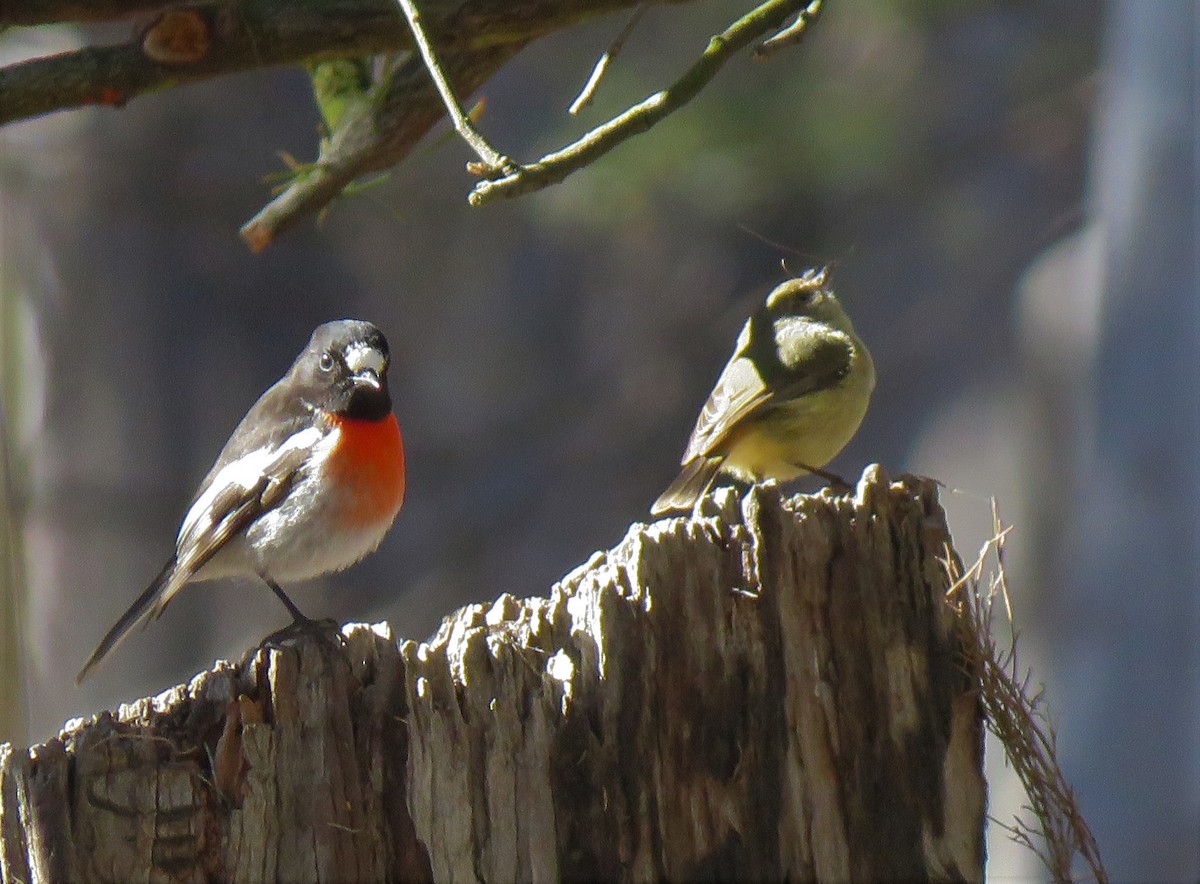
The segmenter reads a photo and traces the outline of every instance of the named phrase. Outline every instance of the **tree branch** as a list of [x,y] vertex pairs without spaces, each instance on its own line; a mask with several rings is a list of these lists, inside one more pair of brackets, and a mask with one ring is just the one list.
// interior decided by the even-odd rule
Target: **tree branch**
[[823,6],[823,0],[814,0],[806,8],[798,13],[794,21],[766,40],[754,50],[754,57],[758,59],[766,58],[783,48],[798,44],[804,37],[819,15]]
[[569,114],[577,115],[590,104],[609,67],[619,54],[627,40],[650,6],[649,0],[643,0],[636,8],[632,16],[594,66],[592,71],[576,99],[573,100],[568,109]]
[[[606,123],[594,129],[572,144],[533,163],[519,165],[511,172],[479,182],[469,196],[471,205],[481,205],[502,197],[514,197],[556,184],[635,135],[645,132],[687,103],[709,82],[734,53],[772,30],[778,29],[789,16],[798,13],[797,22],[785,30],[802,32],[816,19],[822,5],[820,0],[773,0],[758,7],[735,22],[723,33],[712,38],[698,61],[670,87],[653,95]],[[791,34],[792,41],[800,39]]]
[[[301,4],[274,0],[240,0],[236,3],[212,2],[185,7],[189,15],[197,16],[207,25],[210,48],[203,56],[184,64],[164,64],[145,52],[144,39],[163,15],[147,25],[125,44],[83,49],[35,59],[0,68],[0,125],[57,111],[98,104],[120,106],[139,95],[246,70],[312,61],[411,50],[412,36],[394,0],[310,0]],[[635,5],[638,0],[553,0],[549,2],[486,0],[427,0],[423,5],[425,27],[445,51],[489,50],[504,42],[522,44],[588,18]],[[65,15],[72,8],[88,8],[88,3],[21,3],[6,0],[0,22],[26,23],[25,18]],[[115,14],[135,12],[152,4],[111,0],[99,8]],[[86,16],[99,18],[94,8]]]
[[154,22],[123,44],[88,48],[30,60],[0,69],[0,124],[93,104],[120,106],[140,95],[245,70],[295,63],[308,59],[378,53],[411,45],[411,38],[392,5],[382,0],[349,0],[279,9],[275,0],[248,0],[236,4],[210,3],[187,8],[208,28],[209,47],[203,56],[183,64],[163,64],[146,50],[147,36],[154,32]]
[[[298,176],[284,191],[242,228],[242,236],[255,252],[265,248],[274,237],[311,212],[319,211],[357,177],[394,166],[405,158],[419,140],[440,118],[443,102],[422,61],[412,57],[393,72],[377,114],[367,114],[338,133],[309,172]],[[502,178],[480,182],[469,197],[475,206],[500,196],[513,196],[554,184],[629,138],[648,129],[693,98],[735,52],[783,24],[792,14],[804,13],[811,22],[821,4],[797,0],[772,0],[749,13],[711,41],[703,56],[677,83],[596,129],[571,146],[528,166],[514,166]],[[441,65],[455,96],[468,96],[523,46],[512,44],[489,55],[441,50]]]
[[[317,163],[299,169],[283,190],[241,229],[242,238],[257,252],[304,216],[322,210],[356,178],[399,164],[449,107],[458,129],[485,161],[468,169],[485,176],[468,197],[473,205],[540,189],[559,181],[636,134],[644,132],[693,98],[736,51],[771,31],[783,28],[771,40],[794,43],[817,16],[822,0],[768,0],[712,39],[700,59],[675,83],[564,148],[526,167],[512,162],[481,139],[462,111],[456,96],[469,96],[532,40],[585,19],[640,3],[634,0],[423,0],[419,21],[410,2],[411,30],[393,0],[312,0],[293,4],[276,0],[241,0],[234,4],[213,2],[166,9],[126,44],[83,49],[0,68],[0,124],[89,103],[120,106],[140,94],[249,68],[391,54],[390,60],[321,147]],[[18,8],[5,7],[6,21],[25,21],[69,14],[65,0],[18,0]],[[104,0],[94,13],[123,14],[149,6],[139,0]],[[413,30],[427,39],[421,50],[426,61],[402,55],[414,49]]]
[[[241,228],[241,235],[253,251],[261,251],[278,235],[329,204],[348,185],[365,174],[389,168],[404,160],[424,135],[445,115],[443,103],[420,57],[413,56],[400,63],[381,86],[380,98],[359,117],[346,121],[322,151],[318,162],[301,174]],[[524,46],[511,43],[469,53],[443,53],[442,65],[457,94],[470,95]]]
[[67,22],[104,21],[117,20],[173,5],[170,0],[87,0],[83,3],[78,0],[6,0],[0,7],[0,28],[12,26],[28,26]]
[[493,147],[471,122],[448,81],[422,23],[422,17],[412,0],[397,0],[408,22],[421,57],[456,131],[476,153],[488,169],[510,171],[512,167],[510,162]]

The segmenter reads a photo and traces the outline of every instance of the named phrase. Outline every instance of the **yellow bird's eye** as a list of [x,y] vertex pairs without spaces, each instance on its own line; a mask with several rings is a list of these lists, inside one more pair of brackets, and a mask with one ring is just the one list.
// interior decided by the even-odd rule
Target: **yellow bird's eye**
[[793,302],[795,311],[803,311],[807,310],[819,302],[821,294],[819,289],[812,289],[807,288],[797,291]]

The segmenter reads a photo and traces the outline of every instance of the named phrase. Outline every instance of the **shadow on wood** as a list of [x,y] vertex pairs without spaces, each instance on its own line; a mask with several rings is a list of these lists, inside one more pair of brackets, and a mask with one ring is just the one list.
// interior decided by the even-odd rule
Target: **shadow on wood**
[[871,466],[853,495],[782,496],[774,485],[756,486],[741,500],[728,489],[705,501],[702,515],[633,526],[622,543],[566,576],[546,597],[470,606],[451,615],[428,643],[395,642],[387,626],[348,628],[347,648],[304,641],[294,648],[257,652],[238,665],[222,663],[183,686],[70,726],[57,738],[27,750],[0,748],[0,866],[5,880],[316,880],[795,879],[826,881],[948,878],[982,881],[985,799],[980,708],[944,597],[949,537],[933,482],[909,477],[893,481]]

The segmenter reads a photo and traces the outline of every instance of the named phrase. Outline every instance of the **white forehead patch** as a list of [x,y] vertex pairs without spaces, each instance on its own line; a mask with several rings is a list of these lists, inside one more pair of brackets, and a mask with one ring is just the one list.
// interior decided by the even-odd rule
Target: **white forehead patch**
[[386,368],[386,359],[382,352],[375,348],[363,343],[354,343],[346,347],[344,354],[345,362],[351,373],[357,374],[364,370],[370,370],[382,378]]

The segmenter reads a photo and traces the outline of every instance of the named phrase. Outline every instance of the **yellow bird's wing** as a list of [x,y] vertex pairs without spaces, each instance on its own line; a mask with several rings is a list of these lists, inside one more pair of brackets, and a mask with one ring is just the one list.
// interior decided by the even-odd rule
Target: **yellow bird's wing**
[[849,372],[854,352],[851,340],[841,333],[812,334],[806,323],[784,326],[763,345],[757,329],[752,327],[745,344],[723,370],[700,414],[681,462],[685,465],[696,458],[717,455],[734,430],[755,414],[773,406],[799,399],[808,393],[833,386]]
[[728,436],[731,429],[746,417],[771,400],[772,394],[754,362],[748,356],[737,356],[726,365],[699,415],[680,463],[686,464],[697,458],[713,455]]

